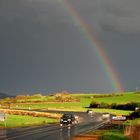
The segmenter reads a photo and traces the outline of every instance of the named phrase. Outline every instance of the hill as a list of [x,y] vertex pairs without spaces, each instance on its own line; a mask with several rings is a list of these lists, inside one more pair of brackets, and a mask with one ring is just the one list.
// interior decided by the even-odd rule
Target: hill
[[3,98],[12,97],[10,96],[9,95],[4,93],[0,93],[0,99],[5,99]]

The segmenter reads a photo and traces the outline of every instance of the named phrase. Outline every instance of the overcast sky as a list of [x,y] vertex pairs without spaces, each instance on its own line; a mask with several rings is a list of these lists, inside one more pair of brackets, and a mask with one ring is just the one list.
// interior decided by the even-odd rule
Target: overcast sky
[[[71,17],[63,3],[63,0],[0,0],[0,92],[8,93],[10,95],[25,93],[41,92],[45,94],[66,90],[70,92],[100,92],[104,93],[109,92],[114,92],[112,85],[105,74],[95,53],[93,48],[88,41],[83,33],[79,29]],[[101,46],[105,51],[110,59],[116,70],[120,80],[126,91],[133,91],[137,88],[140,89],[140,66],[139,62],[140,58],[140,1],[138,0],[68,0],[79,14],[88,24],[93,33],[101,44]]]

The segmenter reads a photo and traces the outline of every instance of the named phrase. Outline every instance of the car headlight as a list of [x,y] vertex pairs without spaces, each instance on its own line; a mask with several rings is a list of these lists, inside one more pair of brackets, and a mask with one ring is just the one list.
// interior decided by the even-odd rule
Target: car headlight
[[68,119],[68,121],[71,121],[71,119]]
[[63,121],[63,119],[60,119],[60,121]]

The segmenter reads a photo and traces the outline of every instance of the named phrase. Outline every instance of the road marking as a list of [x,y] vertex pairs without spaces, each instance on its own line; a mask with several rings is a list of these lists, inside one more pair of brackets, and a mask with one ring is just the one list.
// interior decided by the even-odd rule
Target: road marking
[[[29,135],[36,134],[40,132],[48,132],[53,130],[54,129],[58,128],[58,126],[53,126],[55,127],[51,127],[51,129],[49,129],[45,127],[46,128],[42,128],[32,131],[34,132],[25,132],[20,135],[15,136],[7,138],[6,139],[6,140],[10,140],[21,137]],[[46,130],[47,129],[49,130]]]
[[[15,136],[4,139],[6,140],[10,140],[21,137],[30,135],[37,134],[41,132],[41,133],[44,132],[46,133],[46,131],[48,135],[49,134],[53,133],[57,131],[59,131],[64,128],[67,128],[69,126],[61,126],[63,127],[57,126],[52,127],[54,128],[50,127],[52,128],[48,130],[48,128],[43,128],[36,130],[35,130],[32,132],[25,132],[20,135]],[[72,124],[72,126],[73,126],[73,125]]]

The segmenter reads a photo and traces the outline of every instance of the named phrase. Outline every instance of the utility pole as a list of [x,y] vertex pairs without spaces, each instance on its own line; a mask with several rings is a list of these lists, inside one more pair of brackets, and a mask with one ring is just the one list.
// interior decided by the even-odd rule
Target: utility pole
[[138,87],[136,85],[136,91],[138,91]]

